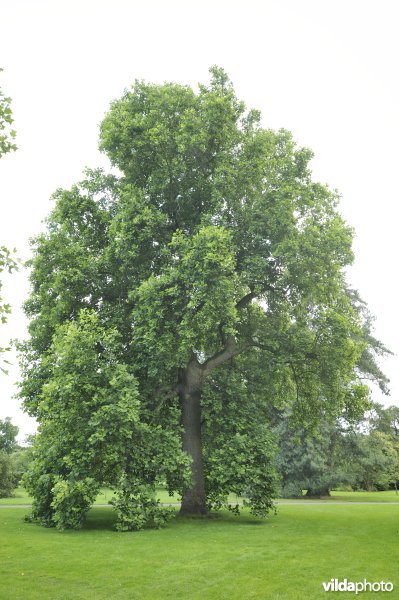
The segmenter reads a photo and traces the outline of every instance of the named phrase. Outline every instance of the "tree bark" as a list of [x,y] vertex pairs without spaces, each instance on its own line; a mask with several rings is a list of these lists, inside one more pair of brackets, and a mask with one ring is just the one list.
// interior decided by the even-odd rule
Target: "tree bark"
[[201,421],[201,391],[205,380],[211,371],[238,354],[243,350],[236,345],[235,338],[231,335],[227,337],[225,347],[203,363],[199,363],[193,350],[190,359],[186,368],[181,370],[179,378],[178,388],[182,412],[183,438],[183,448],[192,459],[191,467],[193,483],[191,487],[183,491],[180,515],[203,515],[207,514],[204,470],[202,446]]
[[207,514],[204,472],[201,429],[201,378],[200,369],[196,369],[192,363],[184,374],[180,386],[180,398],[182,410],[183,440],[183,448],[193,460],[191,466],[193,483],[191,487],[183,491],[180,515],[203,515]]

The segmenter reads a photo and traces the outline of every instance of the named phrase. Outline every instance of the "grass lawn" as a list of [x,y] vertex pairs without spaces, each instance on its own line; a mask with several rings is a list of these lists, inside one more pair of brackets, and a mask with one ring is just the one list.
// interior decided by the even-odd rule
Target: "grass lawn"
[[4,498],[0,498],[0,505],[6,505],[29,504],[31,503],[31,499],[28,495],[24,488],[20,487],[15,489],[12,497]]
[[[24,488],[20,487],[15,489],[13,496],[8,498],[0,498],[0,505],[8,505],[31,504],[32,500]],[[110,489],[103,488],[97,497],[94,504],[108,504],[114,494]],[[158,497],[161,502],[169,503],[180,502],[180,496],[175,495],[171,498],[166,490],[158,490]]]
[[[399,502],[399,496],[394,491],[384,492],[339,492],[333,491],[330,498],[323,498],[323,501],[332,502]],[[30,504],[32,499],[22,487],[15,489],[14,495],[10,498],[0,498],[0,506],[10,504],[14,505],[23,504]],[[104,488],[97,497],[94,504],[108,504],[113,495],[111,490]],[[180,496],[176,494],[171,497],[166,490],[159,490],[157,495],[161,502],[180,502]],[[232,494],[229,499],[231,503],[240,502],[240,498]],[[316,501],[312,498],[306,498],[305,495],[301,500],[311,503]],[[278,501],[288,502],[288,500],[280,498]],[[298,501],[294,499],[289,501],[294,503]],[[317,502],[321,501],[316,499]]]
[[[391,581],[396,588],[386,598],[399,598],[399,520],[398,507],[389,505],[339,505],[329,502],[322,505],[285,505],[266,521],[257,520],[245,512],[238,518],[223,512],[218,518],[197,520],[177,519],[161,530],[148,530],[135,533],[117,533],[112,530],[112,513],[108,508],[95,507],[90,511],[85,528],[81,531],[58,532],[21,521],[26,508],[0,510],[0,598],[8,600],[100,600],[104,599],[149,600],[270,600],[312,600],[326,597],[321,582],[335,578],[356,581]],[[368,592],[360,594],[361,598],[380,598],[382,594]],[[345,593],[345,598],[355,598],[355,594]]]
[[358,491],[354,492],[348,491],[343,492],[337,491],[332,491],[330,501],[339,500],[337,501],[355,502],[353,501],[360,502],[362,501],[367,502],[399,502],[399,495],[393,490],[388,491],[376,492]]
[[[341,501],[348,502],[399,502],[399,496],[394,491],[372,492],[359,491],[355,492],[348,491],[343,492],[339,491],[333,491],[331,497],[324,499],[327,502]],[[31,499],[24,489],[21,487],[16,489],[13,497],[7,498],[0,498],[0,505],[8,505],[31,504]],[[160,489],[157,495],[161,502],[167,503],[180,502],[180,497],[176,494],[171,498],[167,491]],[[113,492],[105,487],[97,497],[95,504],[107,504],[113,496]],[[240,502],[240,498],[232,494],[229,499],[231,503]],[[303,497],[302,499],[310,503],[316,500],[310,499]],[[293,499],[292,502],[298,501]]]
[[[13,497],[6,498],[0,498],[0,505],[10,505],[29,504],[32,502],[32,498],[28,494],[24,488],[20,487],[15,490]],[[171,497],[165,489],[158,489],[157,496],[162,503],[178,503],[181,501],[181,497],[177,494]],[[97,497],[94,504],[96,505],[100,504],[108,504],[114,494],[110,489],[103,488]],[[234,503],[240,501],[237,496],[231,494],[230,501]]]
[[[326,502],[380,502],[399,503],[399,497],[393,489],[389,491],[374,492],[360,491],[332,491],[330,497],[323,497],[321,501]],[[320,498],[309,498],[304,495],[301,499],[279,499],[276,501],[292,502],[305,501],[309,503],[320,502]]]
[[[31,504],[32,500],[24,488],[20,487],[15,489],[13,497],[4,498],[0,498],[0,506],[5,505],[20,505]],[[98,505],[108,504],[114,494],[110,489],[103,488],[93,504]],[[161,502],[169,503],[180,502],[180,496],[177,495],[170,497],[166,490],[159,490],[157,495]]]

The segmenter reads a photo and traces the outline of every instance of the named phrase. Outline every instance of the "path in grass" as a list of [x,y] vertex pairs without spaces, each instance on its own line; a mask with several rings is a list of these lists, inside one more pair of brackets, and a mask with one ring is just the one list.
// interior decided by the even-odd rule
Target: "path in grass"
[[[313,600],[326,597],[321,584],[333,578],[361,581],[366,578],[370,581],[392,581],[396,588],[387,598],[399,598],[399,578],[397,570],[399,559],[399,515],[397,506],[388,505],[326,505],[285,505],[266,521],[257,520],[245,512],[238,518],[224,512],[220,518],[195,520],[177,519],[163,529],[120,534],[112,531],[113,513],[105,508],[93,508],[88,515],[88,522],[82,531],[59,532],[23,522],[24,509],[12,509],[0,512],[0,597],[9,600],[103,600],[111,598],[117,600]],[[362,593],[362,599],[381,597],[374,593]],[[354,594],[346,593],[345,598],[355,598]]]

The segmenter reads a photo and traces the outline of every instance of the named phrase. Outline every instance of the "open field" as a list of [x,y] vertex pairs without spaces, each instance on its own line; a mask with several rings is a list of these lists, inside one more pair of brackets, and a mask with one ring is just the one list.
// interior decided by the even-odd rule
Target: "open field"
[[[332,491],[330,497],[323,497],[323,501],[332,503],[337,502],[390,502],[388,503],[397,502],[399,505],[399,497],[393,489],[389,491],[376,492],[358,491],[355,492],[351,491]],[[314,498],[306,498],[304,495],[301,501],[305,501],[310,503],[315,502],[320,502],[320,499]],[[298,499],[292,499],[291,502],[298,502]],[[285,502],[289,501],[286,499],[279,499]]]
[[[399,598],[399,508],[391,505],[336,505],[332,502],[313,506],[285,505],[266,521],[257,520],[245,512],[238,518],[223,512],[218,518],[197,520],[177,519],[161,530],[148,530],[135,533],[117,533],[112,530],[113,514],[107,508],[95,507],[90,511],[87,524],[82,531],[59,532],[21,521],[27,509],[0,510],[0,597],[9,600],[100,600],[104,599],[149,600],[251,600],[310,600],[326,597],[321,582],[335,578],[356,581],[391,581],[396,588],[386,598]],[[380,598],[382,593],[365,592],[359,598]],[[354,598],[356,594],[346,593],[345,598]]]
[[[341,501],[342,502],[399,502],[399,496],[394,491],[372,492],[359,491],[355,492],[347,491],[343,492],[339,491],[333,491],[330,498],[322,499],[327,502]],[[30,504],[32,500],[24,489],[21,487],[16,489],[13,497],[7,498],[0,498],[0,505],[20,505]],[[179,503],[181,498],[177,495],[170,497],[166,490],[159,489],[157,495],[161,502],[166,503]],[[113,496],[112,491],[104,488],[98,496],[95,502],[98,505],[107,504]],[[240,502],[240,499],[233,495],[229,498],[231,502]],[[311,503],[319,500],[305,498],[301,499]],[[284,502],[297,502],[297,500],[284,500]],[[276,499],[278,501],[284,499]]]
[[[17,505],[21,504],[23,505],[32,503],[32,498],[28,494],[24,488],[20,487],[15,490],[13,497],[7,498],[0,498],[0,505]],[[103,488],[97,497],[94,504],[108,504],[114,494],[110,489]],[[158,497],[161,502],[169,503],[180,502],[180,496],[176,495],[172,497],[168,494],[166,490],[158,490]]]

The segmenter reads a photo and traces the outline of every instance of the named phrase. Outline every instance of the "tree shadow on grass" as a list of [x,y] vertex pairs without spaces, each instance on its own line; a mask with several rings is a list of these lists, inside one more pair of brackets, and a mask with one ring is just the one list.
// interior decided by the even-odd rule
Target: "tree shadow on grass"
[[[230,513],[226,510],[212,513],[205,517],[200,517],[196,518],[184,516],[180,516],[177,511],[176,518],[171,520],[163,529],[186,527],[195,526],[206,528],[233,528],[241,526],[258,526],[270,524],[270,519],[262,519],[244,512],[237,516]],[[112,509],[107,507],[94,507],[88,513],[83,527],[83,531],[103,530],[104,531],[115,531],[116,515]]]
[[256,517],[247,512],[243,512],[239,515],[235,515],[225,509],[217,512],[212,512],[208,515],[195,517],[177,515],[177,518],[175,522],[180,524],[183,526],[187,524],[201,525],[229,527],[244,526],[256,526],[269,524],[270,520]]

